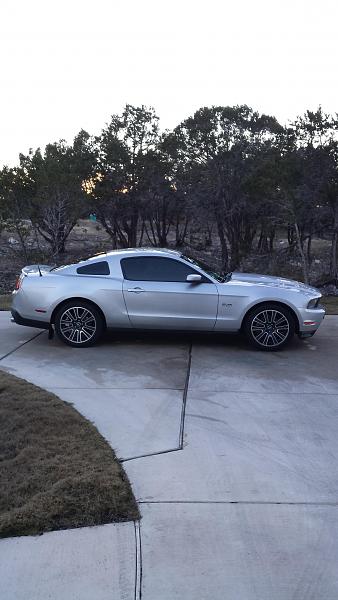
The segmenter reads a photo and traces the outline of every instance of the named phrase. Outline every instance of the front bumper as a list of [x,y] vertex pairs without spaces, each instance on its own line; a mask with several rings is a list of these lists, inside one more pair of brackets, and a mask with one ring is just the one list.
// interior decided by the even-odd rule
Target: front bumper
[[309,337],[313,335],[317,330],[322,322],[325,316],[325,309],[322,305],[318,305],[318,307],[314,309],[309,309],[305,308],[299,309],[299,333],[300,337]]

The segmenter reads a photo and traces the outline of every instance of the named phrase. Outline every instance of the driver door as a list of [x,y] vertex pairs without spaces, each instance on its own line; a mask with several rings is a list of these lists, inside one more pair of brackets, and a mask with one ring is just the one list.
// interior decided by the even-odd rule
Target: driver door
[[134,256],[121,259],[121,266],[124,277],[123,286],[123,294],[130,321],[133,327],[148,329],[205,330],[211,330],[215,327],[218,305],[218,293],[216,285],[206,276],[202,275],[202,280],[197,283],[186,282],[188,274],[202,274],[185,263],[175,258],[156,256]]

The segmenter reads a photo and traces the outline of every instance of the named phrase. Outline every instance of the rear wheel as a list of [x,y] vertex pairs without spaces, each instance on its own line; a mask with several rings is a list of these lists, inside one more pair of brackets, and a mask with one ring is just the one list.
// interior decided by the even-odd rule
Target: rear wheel
[[93,305],[88,302],[82,301],[71,301],[63,305],[57,312],[55,316],[55,329],[60,340],[69,345],[75,347],[88,347],[94,345],[98,340],[103,332],[104,326],[103,320],[101,314]]
[[272,351],[282,349],[291,339],[295,332],[295,322],[292,314],[285,306],[266,303],[257,307],[252,309],[246,317],[243,328],[247,338],[253,346],[265,351]]

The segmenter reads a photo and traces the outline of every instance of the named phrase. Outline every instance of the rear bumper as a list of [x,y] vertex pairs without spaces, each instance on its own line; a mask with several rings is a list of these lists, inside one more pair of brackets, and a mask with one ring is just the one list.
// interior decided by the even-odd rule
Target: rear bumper
[[20,325],[37,328],[42,329],[49,329],[49,322],[45,322],[37,320],[28,319],[21,316],[16,310],[12,309],[11,312],[12,316],[11,320],[16,323]]

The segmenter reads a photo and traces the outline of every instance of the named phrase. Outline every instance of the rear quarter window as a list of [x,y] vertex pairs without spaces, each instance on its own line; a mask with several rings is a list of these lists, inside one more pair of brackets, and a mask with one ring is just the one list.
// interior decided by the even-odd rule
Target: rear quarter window
[[99,261],[101,262],[96,262],[82,266],[77,268],[77,272],[78,274],[89,275],[110,275],[110,271],[108,262],[106,261]]

